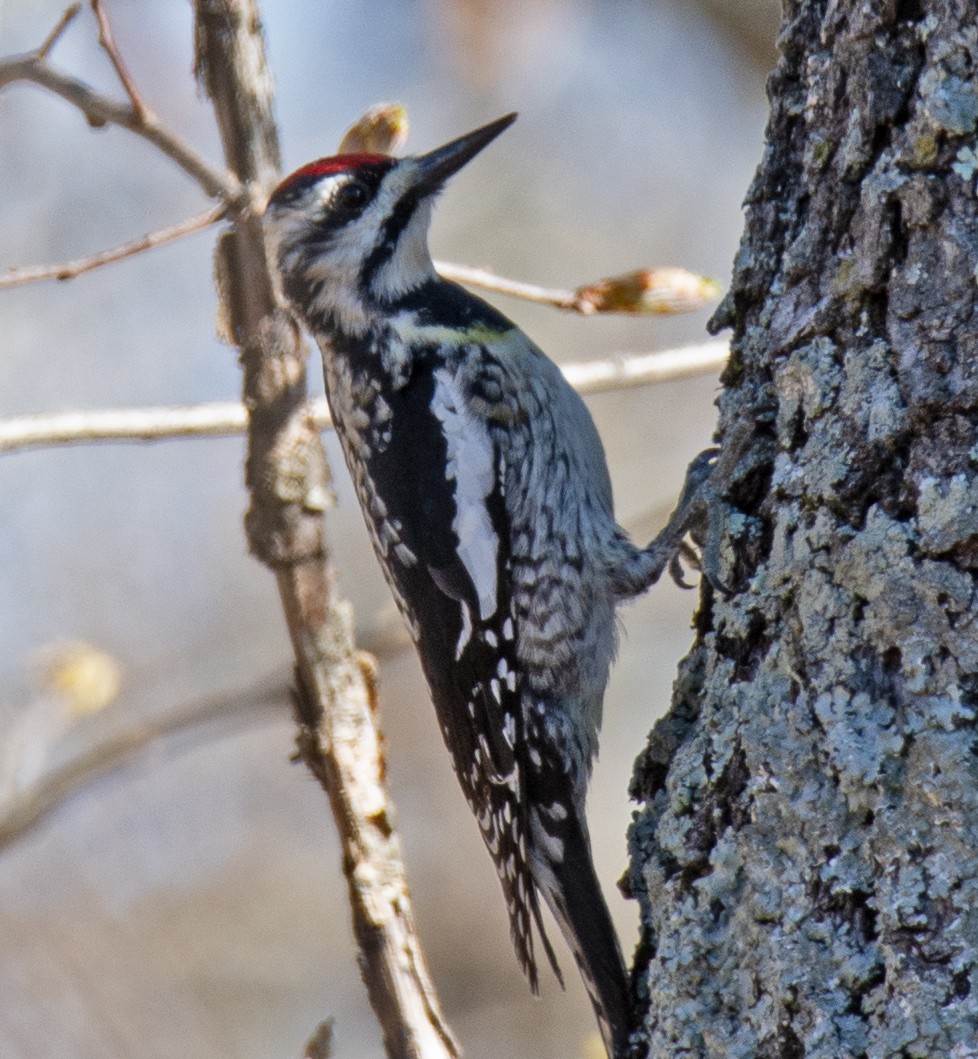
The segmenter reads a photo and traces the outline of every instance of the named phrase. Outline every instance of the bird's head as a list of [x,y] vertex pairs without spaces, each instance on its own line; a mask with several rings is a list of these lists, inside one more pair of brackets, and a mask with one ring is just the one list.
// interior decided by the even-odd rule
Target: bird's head
[[427,242],[432,199],[448,179],[511,124],[517,116],[512,113],[424,155],[400,159],[378,154],[347,154],[320,159],[298,169],[280,183],[268,202],[264,222],[270,260],[280,275],[284,296],[305,317],[321,314],[348,331],[364,328],[369,308],[393,304],[399,297],[435,276]]

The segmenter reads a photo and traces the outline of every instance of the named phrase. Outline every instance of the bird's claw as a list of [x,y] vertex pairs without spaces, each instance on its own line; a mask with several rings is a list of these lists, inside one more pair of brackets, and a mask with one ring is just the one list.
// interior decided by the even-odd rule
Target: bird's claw
[[[678,504],[666,527],[649,547],[649,551],[663,547],[670,550],[669,572],[676,584],[684,588],[692,587],[684,579],[683,560],[699,571],[715,589],[729,595],[733,591],[720,577],[722,540],[728,503],[725,496],[737,466],[754,432],[752,424],[740,423],[730,431],[722,448],[711,448],[703,451],[690,463]],[[700,551],[695,551],[685,538],[690,535]]]
[[668,567],[671,578],[678,587],[691,590],[694,586],[685,580],[685,570],[684,563],[696,571],[700,571],[700,555],[687,541],[683,540],[671,558]]

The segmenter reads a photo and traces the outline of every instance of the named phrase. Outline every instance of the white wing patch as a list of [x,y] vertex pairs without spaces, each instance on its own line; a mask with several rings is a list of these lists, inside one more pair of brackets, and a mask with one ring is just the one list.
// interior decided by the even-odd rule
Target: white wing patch
[[456,661],[460,660],[464,650],[470,640],[473,629],[470,608],[464,600],[460,602],[462,610],[462,627],[456,649],[455,657]]
[[445,368],[436,372],[432,411],[441,423],[447,446],[446,477],[455,484],[454,493],[456,512],[452,525],[459,542],[459,556],[474,585],[478,599],[480,619],[486,620],[497,611],[497,572],[499,540],[491,521],[486,502],[494,487],[495,473],[493,445],[486,426],[468,410],[456,377]]

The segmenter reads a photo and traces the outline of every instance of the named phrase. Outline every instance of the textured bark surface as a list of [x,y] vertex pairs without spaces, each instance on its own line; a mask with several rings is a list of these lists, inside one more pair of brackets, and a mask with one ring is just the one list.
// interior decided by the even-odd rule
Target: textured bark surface
[[978,33],[974,0],[786,0],[778,67],[770,82],[771,113],[766,152],[748,197],[747,226],[729,294],[714,323],[734,329],[734,352],[720,404],[722,428],[750,420],[757,430],[727,517],[724,576],[732,595],[704,590],[695,648],[681,666],[671,714],[657,725],[636,768],[633,792],[642,805],[631,833],[630,885],[644,917],[636,976],[653,1057],[961,1057],[978,1055],[978,377],[976,148]]

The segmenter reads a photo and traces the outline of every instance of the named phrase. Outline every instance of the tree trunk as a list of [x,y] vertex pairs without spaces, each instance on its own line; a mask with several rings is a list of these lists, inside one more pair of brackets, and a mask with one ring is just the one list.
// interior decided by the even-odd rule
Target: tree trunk
[[670,715],[657,724],[636,767],[633,792],[642,805],[632,829],[629,887],[642,906],[642,935],[636,975],[652,1057],[961,1057],[978,1055],[978,379],[976,150],[978,14],[973,0],[786,0],[779,63],[769,85],[771,109],[766,152],[748,197],[747,224],[729,295],[713,323],[734,328],[733,354],[720,403],[722,429],[747,421],[757,426],[724,518],[723,575],[730,594],[704,586],[694,648],[682,664]]

